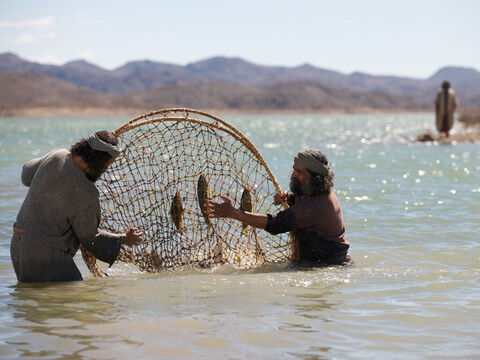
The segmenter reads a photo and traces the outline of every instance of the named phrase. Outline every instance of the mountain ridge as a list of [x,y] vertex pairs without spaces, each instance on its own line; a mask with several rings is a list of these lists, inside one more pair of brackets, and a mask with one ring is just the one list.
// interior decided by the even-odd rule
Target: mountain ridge
[[[100,103],[92,101],[96,108],[104,102],[106,108],[123,105],[146,107],[152,104],[151,93],[159,95],[160,103],[165,101],[183,107],[188,103],[200,107],[236,109],[309,109],[320,110],[328,108],[342,111],[363,108],[416,110],[420,109],[431,110],[434,98],[443,80],[449,80],[457,93],[462,107],[480,108],[480,74],[476,69],[448,66],[440,69],[426,79],[379,75],[356,72],[347,75],[337,71],[318,68],[307,63],[294,67],[258,65],[238,57],[234,58],[218,56],[191,63],[184,66],[147,60],[130,61],[112,70],[107,70],[81,59],[68,62],[63,65],[49,65],[27,61],[12,53],[2,53],[0,57],[0,87],[7,96],[0,103],[3,108],[11,106],[4,100],[10,98],[17,107],[29,107],[35,102],[21,96],[26,102],[23,106],[17,101],[13,101],[4,88],[20,88],[30,96],[43,96],[36,90],[41,83],[45,93],[56,94],[58,107],[62,104],[62,91],[68,83],[78,88],[69,88],[69,95],[78,90],[83,103],[87,91],[91,92],[90,99],[101,99]],[[73,99],[64,99],[63,103],[72,103]],[[221,93],[229,90],[231,94]],[[14,89],[11,93],[20,93]],[[35,76],[31,73],[48,77]]]
[[16,115],[29,114],[34,110],[43,113],[56,113],[60,109],[70,108],[72,113],[83,113],[87,110],[102,113],[143,113],[161,108],[180,107],[207,109],[247,111],[283,111],[287,110],[308,111],[347,111],[352,112],[365,111],[365,109],[398,111],[404,109],[412,111],[424,109],[412,100],[388,94],[373,94],[337,89],[313,82],[300,82],[278,84],[262,88],[257,88],[231,83],[181,83],[125,94],[106,94],[82,87],[35,72],[17,72],[15,73],[0,73],[0,115]]

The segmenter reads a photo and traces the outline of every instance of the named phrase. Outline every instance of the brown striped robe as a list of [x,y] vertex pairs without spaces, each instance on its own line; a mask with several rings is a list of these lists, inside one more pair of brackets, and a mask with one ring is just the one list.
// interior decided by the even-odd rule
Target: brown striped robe
[[454,121],[454,112],[458,104],[455,94],[452,88],[442,89],[438,92],[435,102],[436,112],[436,127],[439,132],[448,132],[452,128]]

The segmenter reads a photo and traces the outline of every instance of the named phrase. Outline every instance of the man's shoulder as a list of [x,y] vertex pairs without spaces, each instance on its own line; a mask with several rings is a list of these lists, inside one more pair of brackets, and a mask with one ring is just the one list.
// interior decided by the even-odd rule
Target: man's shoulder
[[293,207],[299,209],[303,209],[305,210],[309,208],[317,208],[318,206],[322,206],[326,203],[329,202],[329,195],[327,194],[319,194],[321,195],[296,197],[295,202],[292,206]]
[[99,192],[97,188],[94,183],[93,183],[85,177],[85,179],[81,178],[72,179],[73,181],[68,184],[69,192],[73,200],[79,203],[88,203],[92,201],[97,201],[99,198]]
[[55,157],[66,157],[66,156],[71,153],[66,149],[58,148],[50,151],[46,156]]
[[83,172],[73,160],[70,151],[63,149],[54,149],[47,155],[51,161],[57,163],[56,167],[59,172],[59,176],[63,187],[71,190],[67,190],[72,195],[78,195],[74,197],[78,199],[93,197],[98,197],[99,193],[95,185],[87,178]]
[[338,205],[338,200],[333,189],[334,188],[332,188],[329,193],[312,196],[304,197],[301,201],[307,206],[318,207],[320,206],[324,208],[327,207],[332,207],[336,206],[337,203]]
[[46,154],[44,157],[45,160],[50,160],[48,161],[57,160],[63,160],[67,158],[70,153],[68,150],[64,149],[54,149]]
[[331,199],[336,197],[334,192],[332,188],[330,191],[331,192],[316,195],[312,196],[307,196],[303,198],[308,201],[323,202],[328,201]]

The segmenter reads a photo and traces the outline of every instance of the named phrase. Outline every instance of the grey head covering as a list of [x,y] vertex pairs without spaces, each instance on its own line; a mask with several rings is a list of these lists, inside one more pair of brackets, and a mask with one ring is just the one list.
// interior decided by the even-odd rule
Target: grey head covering
[[295,164],[302,166],[309,170],[321,174],[319,175],[327,176],[330,171],[330,164],[325,154],[319,150],[313,149],[310,149],[301,151],[295,156],[294,161]]
[[115,146],[111,144],[100,139],[94,131],[87,139],[88,143],[94,150],[106,152],[114,158],[118,157],[121,154],[122,150],[119,146]]

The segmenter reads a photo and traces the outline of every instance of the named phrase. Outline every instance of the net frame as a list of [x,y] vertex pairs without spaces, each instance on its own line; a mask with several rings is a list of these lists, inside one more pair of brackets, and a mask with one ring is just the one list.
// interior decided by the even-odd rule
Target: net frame
[[[231,219],[211,219],[211,228],[202,218],[198,204],[194,205],[197,194],[192,190],[201,169],[197,169],[188,179],[188,186],[176,181],[175,168],[169,169],[168,161],[182,155],[173,148],[166,158],[147,156],[170,146],[181,136],[185,143],[178,146],[187,152],[190,144],[198,151],[191,157],[203,155],[206,159],[203,169],[209,181],[209,194],[213,197],[226,191],[236,208],[241,195],[239,190],[247,186],[251,191],[254,204],[253,212],[265,213],[279,210],[265,203],[266,195],[272,196],[281,191],[279,184],[257,148],[237,129],[226,121],[202,111],[185,108],[169,108],[150,112],[139,116],[125,123],[113,132],[119,139],[125,151],[109,168],[99,182],[102,212],[102,229],[117,233],[119,228],[126,228],[131,216],[140,221],[140,229],[144,231],[144,241],[140,245],[130,248],[122,246],[117,261],[136,265],[141,271],[152,272],[185,266],[210,267],[219,263],[228,263],[240,268],[250,268],[269,263],[288,261],[296,257],[296,247],[290,234],[271,235],[263,230],[248,227],[241,232],[242,223]],[[166,215],[168,201],[179,188],[185,203],[185,229],[173,228]],[[94,257],[81,247],[83,259],[94,276],[107,275],[98,266]],[[159,200],[159,171],[174,173],[170,177],[163,175],[161,180],[166,181],[163,200]],[[256,175],[260,174],[261,183],[247,184],[243,176],[244,172]],[[238,154],[245,157],[239,160],[249,164],[248,171],[232,166],[232,162],[239,161]],[[143,217],[160,219],[158,227],[151,223],[145,224],[139,214]],[[216,150],[202,149],[202,142],[208,139]],[[230,180],[230,189],[218,183],[221,176]],[[143,206],[125,206],[132,197]],[[141,156],[143,161],[140,167],[134,166],[133,158]],[[226,150],[225,143],[235,150],[228,149],[229,160],[221,151]],[[148,146],[137,147],[139,142],[145,142]],[[195,161],[188,164],[193,168],[197,166]],[[161,145],[156,134],[162,134]],[[127,176],[133,173],[138,174],[138,178]],[[288,208],[287,204],[283,203],[283,209]],[[168,170],[158,170],[164,167]]]

